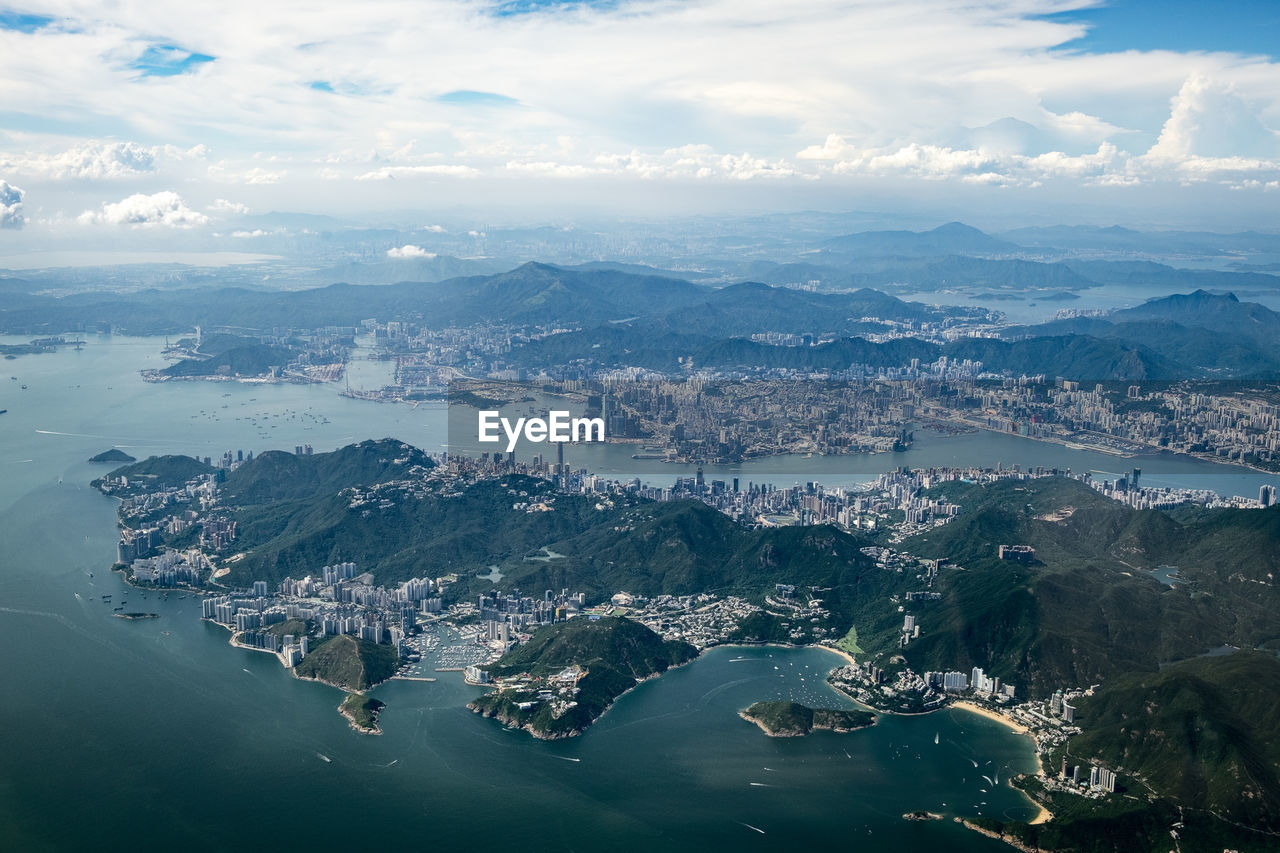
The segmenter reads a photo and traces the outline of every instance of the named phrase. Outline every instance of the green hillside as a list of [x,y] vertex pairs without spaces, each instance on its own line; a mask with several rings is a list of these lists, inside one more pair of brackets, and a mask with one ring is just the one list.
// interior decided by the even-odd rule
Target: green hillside
[[259,376],[268,373],[271,368],[282,368],[296,357],[296,352],[287,348],[256,344],[249,344],[232,348],[203,359],[184,359],[162,369],[161,374],[173,377],[198,377],[219,375],[236,376]]
[[[183,455],[151,456],[146,459],[114,469],[106,476],[113,478],[126,477],[131,483],[129,491],[137,490],[134,483],[147,490],[154,490],[158,488],[176,488],[201,475],[213,473],[215,469],[194,458]],[[96,480],[91,484],[97,488],[103,480]]]
[[[488,581],[475,581],[475,573],[490,564],[499,565],[506,584],[525,589],[570,588],[598,599],[624,589],[639,595],[736,594],[757,599],[779,582],[820,588],[824,606],[835,614],[830,630],[842,636],[856,619],[863,639],[874,640],[879,622],[888,631],[897,617],[883,604],[899,579],[878,570],[858,551],[861,541],[831,527],[746,530],[715,510],[693,500],[661,503],[618,497],[613,508],[597,509],[596,498],[559,494],[545,481],[520,476],[481,481],[447,493],[383,489],[375,499],[354,501],[352,487],[363,490],[404,476],[412,465],[429,466],[429,460],[393,441],[367,443],[305,458],[282,453],[264,454],[229,475],[220,499],[239,521],[238,547],[247,555],[231,566],[233,583],[314,573],[319,566],[350,560],[374,574],[380,584],[415,576],[457,573],[462,577],[449,593],[457,598],[493,588]],[[525,559],[546,547],[563,556],[553,560]],[[551,512],[526,512],[524,503],[547,500]]]
[[374,643],[347,635],[336,635],[313,646],[310,652],[295,668],[295,672],[299,677],[316,679],[345,690],[357,692],[362,691],[391,677],[399,664],[399,654],[394,646]]
[[319,493],[335,493],[345,488],[373,485],[404,477],[415,466],[430,468],[434,463],[421,451],[392,439],[367,440],[327,453],[300,455],[279,451],[268,451],[243,464],[228,475],[219,497],[225,505],[242,507],[274,502],[314,498]]
[[561,737],[579,733],[592,723],[622,693],[644,679],[691,660],[698,652],[685,642],[667,642],[641,623],[622,618],[587,619],[580,618],[539,628],[528,642],[517,647],[487,668],[493,678],[525,674],[542,679],[575,664],[588,671],[577,683],[578,693],[571,698],[577,704],[558,714],[550,701],[537,701],[532,708],[521,709],[519,703],[532,701],[545,682],[536,682],[529,690],[502,690],[477,698],[470,707],[477,712],[501,720],[504,724],[521,727],[540,737]]
[[[1026,482],[1006,481],[978,488],[963,484],[945,484],[934,491],[963,501],[966,510],[953,523],[907,541],[911,553],[950,559],[961,568],[943,570],[936,587],[945,598],[916,608],[925,630],[906,652],[909,661],[922,668],[982,666],[1041,695],[1063,686],[1087,685],[1129,672],[1153,672],[1164,662],[1192,657],[1224,643],[1249,648],[1280,638],[1280,601],[1273,586],[1260,582],[1276,563],[1276,546],[1280,541],[1280,512],[1248,510],[1219,511],[1182,524],[1163,512],[1134,510],[1103,497],[1082,484],[1064,479],[1043,479]],[[1036,549],[1036,562],[1030,566],[997,559],[1000,544],[1029,544]],[[1148,573],[1161,565],[1175,565],[1187,582],[1173,589],[1158,583]]]
[[1080,700],[1079,712],[1085,732],[1070,741],[1070,756],[1087,760],[1093,758],[1143,780],[1161,794],[1187,807],[1206,809],[1259,828],[1280,829],[1280,709],[1280,659],[1269,653],[1240,652],[1222,657],[1204,657],[1175,664],[1154,673],[1125,676],[1104,684],[1094,696]]

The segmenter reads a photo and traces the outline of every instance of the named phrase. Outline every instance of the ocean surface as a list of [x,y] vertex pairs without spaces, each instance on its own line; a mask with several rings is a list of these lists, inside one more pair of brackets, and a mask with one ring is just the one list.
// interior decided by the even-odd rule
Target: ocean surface
[[[286,449],[308,442],[321,452],[361,438],[394,436],[434,452],[444,440],[444,409],[377,404],[340,397],[337,387],[219,383],[144,384],[137,371],[162,365],[159,339],[90,337],[84,349],[0,361],[0,485],[0,740],[0,850],[100,849],[108,840],[139,850],[375,847],[384,844],[453,849],[494,842],[529,849],[701,850],[714,843],[754,850],[834,841],[863,851],[1006,849],[949,821],[914,823],[900,819],[909,810],[1028,818],[1035,810],[1007,779],[1036,767],[1029,741],[984,718],[953,710],[923,717],[883,717],[879,725],[855,733],[772,740],[736,714],[753,701],[778,698],[848,707],[822,680],[840,658],[816,649],[719,648],[625,696],[581,738],[546,744],[469,713],[463,706],[478,691],[448,672],[433,683],[395,681],[373,693],[387,703],[380,737],[358,735],[336,711],[342,693],[323,685],[295,680],[269,655],[230,647],[227,631],[199,620],[199,598],[128,589],[113,572],[116,504],[87,486],[110,467],[87,463],[87,457],[116,445],[135,455]],[[940,436],[924,432],[913,451],[885,456],[771,460],[735,469],[744,480],[860,482],[895,465],[1015,463],[1123,470],[1136,463],[1000,435]],[[1144,479],[1256,493],[1265,476],[1203,462],[1144,460]],[[663,483],[686,469],[631,459],[626,451],[595,460]],[[352,383],[380,384],[389,364],[357,364]],[[111,607],[122,602],[160,618],[133,622],[112,618]]]

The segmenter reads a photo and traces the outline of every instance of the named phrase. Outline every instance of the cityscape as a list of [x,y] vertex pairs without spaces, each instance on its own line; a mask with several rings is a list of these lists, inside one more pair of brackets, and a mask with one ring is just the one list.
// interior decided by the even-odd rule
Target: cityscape
[[0,637],[6,656],[0,700],[0,851],[189,850],[254,849],[472,848],[490,838],[533,851],[942,850],[964,853],[1269,853],[1280,848],[1280,25],[1270,4],[1081,0],[728,3],[723,0],[386,0],[365,4],[23,3],[0,5]]

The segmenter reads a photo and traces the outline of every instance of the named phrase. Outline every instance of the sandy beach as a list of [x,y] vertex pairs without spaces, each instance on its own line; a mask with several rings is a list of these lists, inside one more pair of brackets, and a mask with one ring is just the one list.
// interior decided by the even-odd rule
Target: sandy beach
[[1028,823],[1032,825],[1037,825],[1045,823],[1052,818],[1052,813],[1042,804],[1033,800],[1036,806],[1038,806],[1039,810],[1038,814],[1031,820]]
[[852,655],[845,651],[829,645],[818,644],[813,647],[829,651],[844,658],[850,665],[856,665],[857,661]]
[[1029,729],[1024,725],[1007,716],[977,704],[964,700],[959,700],[951,703],[951,707],[963,709],[1004,725],[1017,734],[1030,734]]
[[[951,707],[960,708],[1001,724],[1007,727],[1016,734],[1024,734],[1032,738],[1038,749],[1039,743],[1027,727],[1010,717],[975,703],[964,700],[951,702]],[[1053,818],[1052,814],[1043,804],[1028,796],[1027,798],[1040,810],[1028,823],[1033,825],[1042,824]]]

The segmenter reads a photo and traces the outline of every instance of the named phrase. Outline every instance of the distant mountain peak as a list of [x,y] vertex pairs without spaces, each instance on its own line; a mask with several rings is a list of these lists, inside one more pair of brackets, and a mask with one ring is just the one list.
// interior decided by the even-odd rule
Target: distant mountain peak
[[944,235],[976,235],[987,236],[984,232],[977,228],[958,221],[951,221],[932,229],[929,233]]
[[977,254],[1003,253],[1017,248],[1014,244],[992,237],[979,229],[958,221],[952,221],[926,231],[866,231],[825,240],[820,247],[828,251],[866,255],[925,257],[938,257],[956,254]]

